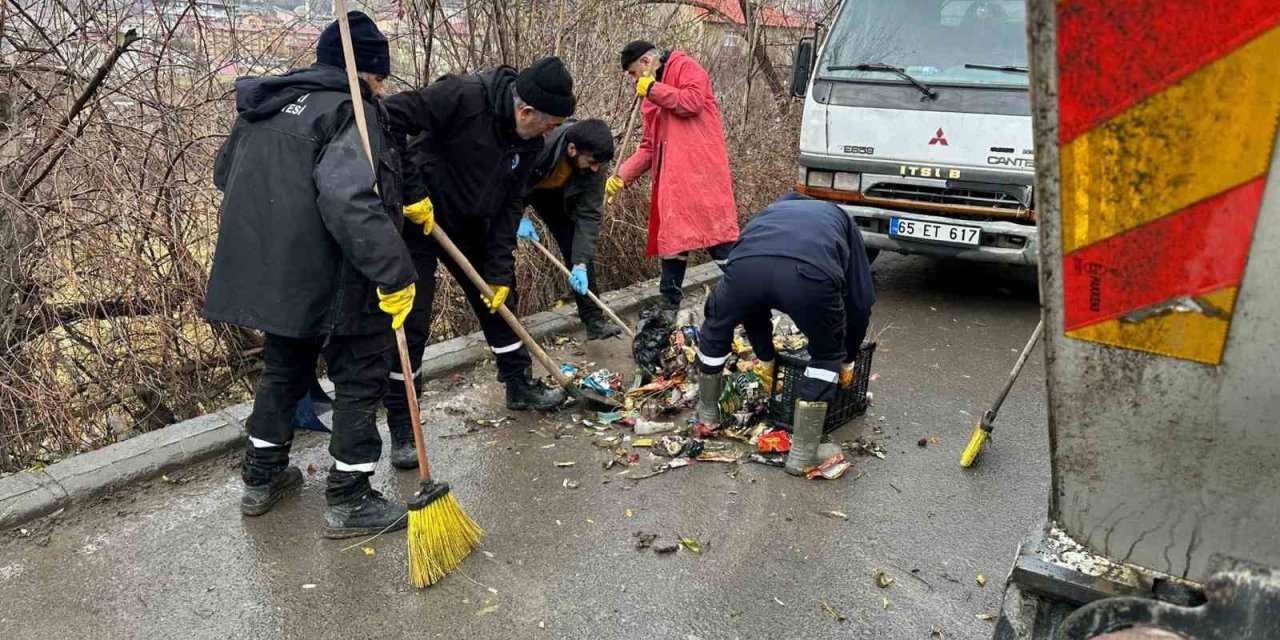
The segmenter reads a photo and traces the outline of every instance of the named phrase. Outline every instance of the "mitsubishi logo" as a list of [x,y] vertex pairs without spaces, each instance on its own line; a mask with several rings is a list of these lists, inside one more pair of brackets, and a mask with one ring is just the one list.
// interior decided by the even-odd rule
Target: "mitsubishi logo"
[[931,138],[928,144],[931,145],[935,145],[948,146],[948,142],[945,136],[943,129],[939,128],[936,132],[935,137]]

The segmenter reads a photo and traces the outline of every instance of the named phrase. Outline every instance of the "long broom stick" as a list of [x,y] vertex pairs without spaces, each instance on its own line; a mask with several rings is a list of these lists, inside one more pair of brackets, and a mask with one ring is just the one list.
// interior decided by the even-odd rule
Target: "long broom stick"
[[[478,543],[483,531],[461,508],[452,494],[449,485],[432,479],[420,422],[420,414],[405,334],[402,327],[396,327],[395,333],[416,450],[421,487],[409,505],[409,519],[407,537],[410,574],[414,586],[421,588],[434,584],[459,565]],[[350,34],[350,29],[344,0],[334,0],[344,51],[344,60],[356,123],[365,154],[376,177],[376,167],[373,160]]]
[[963,469],[971,466],[978,456],[984,444],[988,439],[994,427],[994,422],[998,412],[1021,372],[1032,350],[1042,335],[1044,323],[1043,317],[1034,330],[1009,375],[1003,388],[991,406],[984,414],[975,427],[968,444],[962,453],[960,462]]
[[[601,309],[609,318],[613,322],[622,328],[623,331],[630,337],[634,338],[635,334],[596,294],[588,289],[587,293],[587,297]],[[560,260],[538,241],[531,240],[527,241],[534,246],[555,266],[566,276],[572,277],[570,270],[562,264]]]

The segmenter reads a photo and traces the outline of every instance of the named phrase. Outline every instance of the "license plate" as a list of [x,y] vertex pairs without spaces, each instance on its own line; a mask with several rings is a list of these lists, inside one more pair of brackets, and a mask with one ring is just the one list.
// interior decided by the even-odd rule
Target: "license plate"
[[968,246],[979,246],[980,229],[975,227],[929,222],[898,218],[890,218],[889,236]]

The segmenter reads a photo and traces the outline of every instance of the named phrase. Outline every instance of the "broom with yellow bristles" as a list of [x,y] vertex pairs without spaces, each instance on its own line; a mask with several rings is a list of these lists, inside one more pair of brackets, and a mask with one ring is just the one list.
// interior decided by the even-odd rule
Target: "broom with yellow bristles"
[[[421,427],[419,408],[412,375],[403,375],[422,486],[409,505],[407,540],[411,579],[415,587],[422,588],[434,584],[459,565],[479,543],[483,531],[463,510],[451,493],[449,484],[432,480]],[[344,52],[344,59],[356,123],[365,154],[375,172],[351,40],[345,0],[334,0]],[[412,371],[405,334],[401,326],[395,330],[401,369],[405,373]]]
[[1003,402],[1012,388],[1028,358],[1030,353],[1040,338],[1043,330],[1043,317],[1036,327],[1016,362],[1002,390],[990,408],[985,412],[975,428],[968,444],[962,453],[960,463],[963,468],[968,468],[973,464],[990,435],[994,427],[994,421]]

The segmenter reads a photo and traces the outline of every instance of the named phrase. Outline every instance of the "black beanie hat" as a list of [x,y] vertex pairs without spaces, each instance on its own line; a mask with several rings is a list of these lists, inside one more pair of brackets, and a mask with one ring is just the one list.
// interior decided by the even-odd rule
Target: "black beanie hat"
[[573,81],[566,66],[559,57],[549,56],[539,60],[518,74],[515,83],[515,89],[520,98],[527,104],[540,112],[559,117],[569,117],[575,112],[576,102],[573,92]]
[[[390,61],[388,41],[371,18],[360,11],[349,11],[348,19],[357,71],[386,76],[390,76]],[[323,31],[318,40],[316,63],[345,68],[344,56],[339,24],[336,20]]]
[[621,66],[624,71],[646,53],[657,48],[657,46],[650,42],[642,40],[636,40],[627,44],[621,52],[620,60]]

